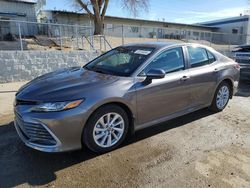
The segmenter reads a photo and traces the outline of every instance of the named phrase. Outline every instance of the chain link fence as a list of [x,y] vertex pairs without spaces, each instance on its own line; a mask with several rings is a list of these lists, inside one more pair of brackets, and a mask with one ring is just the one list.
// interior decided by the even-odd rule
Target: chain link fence
[[156,41],[169,42],[187,42],[203,44],[214,48],[215,49],[228,56],[232,56],[232,50],[236,47],[250,42],[250,35],[238,34],[225,33],[217,32],[210,32],[199,30],[176,29],[170,28],[163,28],[155,27],[157,28],[140,26],[118,25],[107,25],[105,28],[105,35],[107,40],[111,43],[112,47],[118,46],[122,44],[130,43],[135,42],[143,42],[147,41],[152,42]]
[[208,32],[200,30],[194,30],[152,27],[138,26],[125,25],[105,24],[104,29],[104,35],[97,36],[93,36],[94,28],[90,26],[70,25],[62,24],[42,23],[7,20],[0,20],[0,50],[61,50],[65,51],[74,50],[95,50],[106,51],[117,46],[128,43],[149,41],[180,42],[193,42],[207,45],[212,47],[226,55],[230,56],[232,49],[239,45],[246,44],[250,39],[249,35],[212,32]]
[[71,25],[59,24],[43,23],[29,22],[9,20],[0,20],[0,50],[67,50],[93,50],[93,28],[88,26]]

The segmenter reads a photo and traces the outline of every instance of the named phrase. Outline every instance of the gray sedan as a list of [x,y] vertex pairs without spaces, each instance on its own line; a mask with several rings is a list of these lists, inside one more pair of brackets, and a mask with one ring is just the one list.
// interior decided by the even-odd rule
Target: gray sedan
[[60,70],[41,76],[26,84],[17,92],[14,106],[15,116],[15,127],[20,137],[26,145],[38,150],[48,152],[59,152],[79,149],[84,145],[95,152],[103,153],[117,148],[129,134],[149,126],[207,107],[216,112],[222,111],[234,94],[238,85],[240,67],[237,63],[209,47],[197,44],[157,43],[139,43],[137,44],[130,44],[118,47],[98,57],[83,67],[77,67]]

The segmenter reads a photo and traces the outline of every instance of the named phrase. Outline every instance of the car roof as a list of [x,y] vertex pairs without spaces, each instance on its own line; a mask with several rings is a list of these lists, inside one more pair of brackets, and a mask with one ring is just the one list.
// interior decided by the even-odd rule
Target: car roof
[[180,45],[185,43],[171,42],[141,42],[139,43],[129,43],[125,45],[122,46],[125,47],[134,46],[154,48],[158,49],[163,48],[169,46]]
[[142,42],[138,43],[129,43],[121,46],[123,47],[127,47],[134,46],[139,47],[154,48],[158,50],[166,47],[173,47],[177,46],[176,47],[188,45],[189,46],[194,46],[206,48],[210,48],[207,46],[202,44],[194,43],[178,42]]

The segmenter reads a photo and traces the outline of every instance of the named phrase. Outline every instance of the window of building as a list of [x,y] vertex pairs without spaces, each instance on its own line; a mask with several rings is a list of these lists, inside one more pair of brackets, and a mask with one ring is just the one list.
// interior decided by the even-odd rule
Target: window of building
[[238,34],[238,28],[233,28],[232,31],[233,34]]
[[205,37],[207,38],[211,37],[211,33],[205,33]]
[[137,27],[132,26],[131,29],[132,32],[134,33],[138,33],[139,32],[139,28]]
[[114,27],[113,24],[108,23],[107,25],[106,23],[106,27],[108,31],[114,31]]
[[199,36],[199,32],[194,31],[193,34],[195,36]]

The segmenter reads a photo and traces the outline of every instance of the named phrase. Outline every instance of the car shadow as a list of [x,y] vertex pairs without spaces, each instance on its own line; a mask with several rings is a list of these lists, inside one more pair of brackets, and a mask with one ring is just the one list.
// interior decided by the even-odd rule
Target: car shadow
[[[0,125],[0,149],[1,153],[0,158],[0,164],[1,168],[0,175],[0,187],[13,187],[27,183],[26,184],[34,186],[40,185],[44,185],[56,180],[56,172],[71,166],[94,158],[99,156],[85,148],[82,150],[72,152],[60,153],[45,153],[33,150],[25,146],[20,140],[16,132],[12,121],[10,124]],[[126,147],[131,144],[169,130],[175,128],[179,127],[194,121],[213,114],[207,109],[203,109],[187,115],[162,123],[155,126],[138,131],[135,135],[127,139],[121,147]]]

